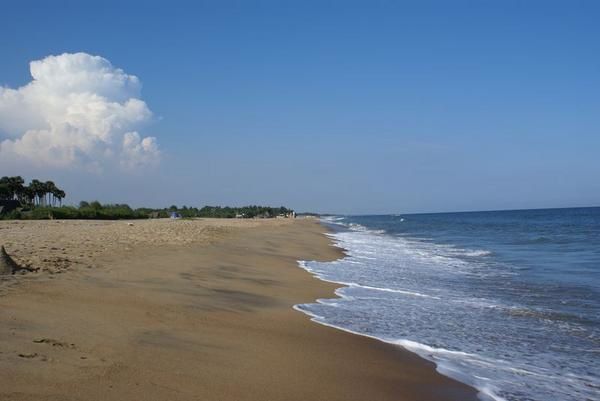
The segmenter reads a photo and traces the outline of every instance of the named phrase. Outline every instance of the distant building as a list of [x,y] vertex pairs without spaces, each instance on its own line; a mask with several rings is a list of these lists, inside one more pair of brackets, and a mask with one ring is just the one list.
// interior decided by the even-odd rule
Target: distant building
[[171,212],[170,214],[170,218],[173,219],[180,219],[182,217],[180,213],[176,212]]

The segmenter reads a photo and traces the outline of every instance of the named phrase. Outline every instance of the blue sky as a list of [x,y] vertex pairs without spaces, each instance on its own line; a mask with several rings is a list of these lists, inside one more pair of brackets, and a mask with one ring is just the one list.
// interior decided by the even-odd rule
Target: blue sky
[[299,210],[345,213],[395,213],[600,205],[600,3],[593,1],[504,1],[324,2],[301,1],[128,2],[44,2],[30,3],[12,2],[3,5],[3,22],[0,26],[0,85],[15,89],[32,81],[28,63],[52,55],[80,52],[101,56],[115,67],[138,77],[143,86],[141,97],[154,115],[139,132],[156,137],[161,154],[160,164],[136,173],[84,172],[76,166],[20,168],[15,161],[0,174],[20,173],[62,183],[74,203],[83,198],[137,205],[284,204]]

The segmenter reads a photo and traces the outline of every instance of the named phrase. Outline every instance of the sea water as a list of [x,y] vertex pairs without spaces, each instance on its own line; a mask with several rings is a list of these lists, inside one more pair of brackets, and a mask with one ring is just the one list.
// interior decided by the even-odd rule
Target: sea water
[[322,220],[333,229],[332,237],[339,246],[347,250],[348,257],[329,263],[303,261],[300,265],[322,279],[343,284],[333,299],[320,299],[316,303],[296,305],[297,309],[309,314],[317,322],[400,345],[436,363],[438,371],[479,388],[481,399],[496,400],[576,401],[600,400],[600,208],[562,209],[375,216],[330,216]]

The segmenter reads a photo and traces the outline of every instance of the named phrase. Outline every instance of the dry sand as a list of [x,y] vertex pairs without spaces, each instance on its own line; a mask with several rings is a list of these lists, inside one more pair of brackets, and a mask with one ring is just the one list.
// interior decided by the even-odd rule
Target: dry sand
[[383,400],[475,400],[475,390],[436,373],[433,365],[398,347],[319,325],[290,307],[295,304],[333,295],[334,286],[315,279],[296,265],[299,259],[331,260],[341,256],[341,250],[332,247],[315,220],[154,220],[126,222],[68,221],[0,222],[0,241],[19,264],[40,268],[41,272],[5,278],[0,283],[0,400],[165,400],[253,401]]

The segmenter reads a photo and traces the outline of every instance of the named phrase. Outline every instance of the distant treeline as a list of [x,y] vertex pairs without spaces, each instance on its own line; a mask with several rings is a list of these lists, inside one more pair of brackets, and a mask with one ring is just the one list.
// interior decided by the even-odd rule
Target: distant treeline
[[293,210],[283,207],[250,206],[236,207],[207,206],[200,208],[183,206],[180,208],[175,205],[163,209],[141,208],[134,209],[126,204],[102,204],[97,201],[88,202],[83,201],[77,206],[62,206],[62,201],[67,195],[51,181],[42,182],[34,179],[27,185],[21,176],[6,177],[0,177],[0,218],[5,219],[128,219],[163,218],[174,216],[186,218],[201,217],[224,218],[269,218],[293,215]]
[[44,182],[34,179],[26,186],[25,181],[21,176],[4,176],[0,178],[0,200],[15,200],[26,206],[52,206],[61,205],[62,201],[66,196],[65,192],[59,188],[51,181]]
[[220,218],[271,218],[279,216],[287,216],[294,212],[290,209],[283,207],[250,206],[242,207],[231,207],[209,206],[198,208],[184,206],[180,208],[174,205],[165,209],[138,208],[134,209],[126,204],[102,204],[97,201],[89,202],[83,201],[77,206],[63,206],[59,207],[39,206],[32,208],[20,208],[1,215],[3,219],[98,219],[102,220],[162,218],[174,216],[185,218],[203,217]]
[[177,210],[184,217],[202,217],[225,218],[232,218],[236,217],[241,218],[253,218],[257,217],[262,218],[271,218],[279,216],[287,216],[293,213],[293,210],[283,207],[274,207],[260,206],[252,205],[254,206],[234,207],[206,206],[200,209],[183,207]]

